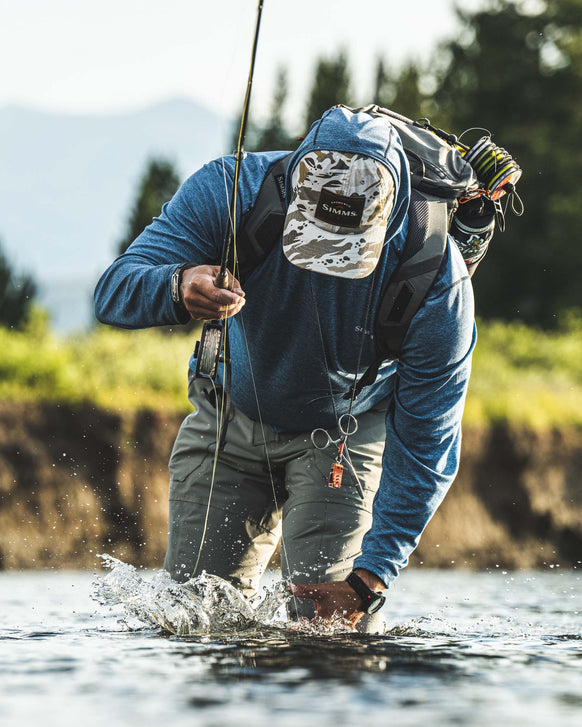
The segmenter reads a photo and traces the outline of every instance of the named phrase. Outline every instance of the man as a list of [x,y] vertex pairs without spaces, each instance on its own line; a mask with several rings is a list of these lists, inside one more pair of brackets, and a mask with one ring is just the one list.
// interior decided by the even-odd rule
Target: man
[[[218,424],[224,413],[213,380],[190,373],[189,396],[194,409],[181,426],[170,460],[170,530],[165,566],[175,579],[184,580],[204,569],[232,581],[250,598],[280,538],[283,575],[293,581],[293,613],[313,615],[328,617],[337,612],[365,631],[379,630],[380,595],[398,575],[452,482],[458,468],[462,415],[475,337],[472,288],[463,258],[450,241],[437,278],[410,326],[399,361],[383,363],[374,382],[353,398],[354,381],[376,359],[373,325],[382,294],[398,262],[408,232],[410,189],[408,162],[390,120],[336,106],[315,123],[293,157],[287,173],[288,207],[282,238],[243,284],[233,278],[228,290],[215,285],[228,214],[227,190],[232,190],[234,160],[231,156],[208,164],[188,179],[162,212],[102,277],[96,289],[96,315],[104,323],[130,328],[229,318],[228,344],[232,367],[232,411],[223,448],[217,454]],[[249,153],[241,164],[237,219],[253,207],[268,170],[287,152]],[[340,488],[327,485],[335,461],[345,466]],[[343,438],[355,475],[339,450]]]

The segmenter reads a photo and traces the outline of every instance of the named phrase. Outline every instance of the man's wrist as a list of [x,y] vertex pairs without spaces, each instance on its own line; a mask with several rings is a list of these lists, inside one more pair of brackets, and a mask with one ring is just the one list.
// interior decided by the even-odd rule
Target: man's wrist
[[186,310],[184,304],[181,291],[181,284],[184,271],[190,268],[195,267],[195,263],[184,263],[177,268],[172,275],[170,286],[172,300],[176,306],[182,310]]
[[385,583],[374,573],[363,568],[355,568],[353,572],[355,572],[364,582],[370,589],[378,593],[382,593],[387,587]]
[[361,605],[358,609],[369,614],[373,614],[382,608],[386,600],[382,593],[384,589],[384,584],[378,577],[371,573],[362,569],[357,569],[365,574],[368,580],[372,580],[371,576],[374,576],[375,589],[373,588],[354,570],[347,576],[345,580],[354,591],[360,599]]

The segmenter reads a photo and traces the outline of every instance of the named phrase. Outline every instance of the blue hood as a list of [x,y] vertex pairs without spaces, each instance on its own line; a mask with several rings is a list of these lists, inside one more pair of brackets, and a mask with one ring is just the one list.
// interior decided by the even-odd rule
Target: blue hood
[[395,186],[395,203],[387,230],[386,241],[393,239],[402,229],[405,222],[410,198],[410,175],[408,163],[398,134],[388,117],[376,117],[364,112],[354,112],[343,106],[335,106],[324,113],[321,118],[312,124],[307,135],[295,153],[288,170],[287,185],[288,195],[291,193],[291,176],[301,157],[314,150],[329,150],[356,153],[374,158],[388,168],[394,180]]

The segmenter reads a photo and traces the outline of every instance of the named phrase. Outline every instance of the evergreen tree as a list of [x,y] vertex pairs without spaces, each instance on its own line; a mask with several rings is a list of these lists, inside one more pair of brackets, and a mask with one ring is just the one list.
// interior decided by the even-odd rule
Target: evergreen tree
[[260,131],[257,136],[256,145],[257,150],[263,151],[276,150],[292,150],[296,148],[297,144],[297,139],[292,137],[286,128],[284,110],[288,94],[288,75],[285,68],[280,68],[277,72],[275,84],[275,91],[272,104],[270,117],[267,123]]
[[308,100],[305,118],[307,128],[322,115],[324,111],[337,104],[353,105],[351,87],[351,76],[345,51],[340,51],[335,58],[320,58],[317,62],[312,86]]
[[11,268],[8,260],[0,248],[0,325],[12,328],[18,328],[25,324],[28,319],[37,291],[36,285],[32,278],[26,275],[17,277]]
[[380,56],[377,60],[374,79],[373,103],[381,107],[389,108],[395,110],[394,105],[395,89],[394,78],[387,65]]
[[[255,124],[249,112],[245,133],[244,146],[244,151],[261,151],[259,144],[261,130],[259,126]],[[230,148],[228,153],[234,154],[238,146],[238,142],[239,138],[242,115],[239,115],[233,124],[230,142]]]
[[396,80],[394,91],[393,109],[400,113],[413,119],[416,119],[424,116],[425,99],[420,89],[420,83],[421,71],[419,67],[412,62],[407,62],[400,71]]
[[151,223],[152,219],[160,214],[163,204],[171,199],[179,187],[180,181],[174,166],[168,161],[160,157],[149,161],[139,184],[138,192],[129,217],[126,234],[119,244],[119,254],[123,253],[141,232]]
[[391,72],[383,59],[379,58],[376,65],[373,102],[378,105],[415,119],[426,115],[427,100],[420,88],[420,81],[423,70],[412,61],[407,62],[396,75]]
[[[525,171],[517,189],[525,201],[526,211],[521,219],[509,216],[507,232],[496,234],[486,263],[482,264],[475,278],[478,310],[481,315],[508,318],[518,317],[535,324],[552,325],[561,311],[580,306],[579,281],[582,270],[582,246],[578,243],[582,232],[582,208],[579,203],[579,172],[582,167],[582,115],[579,102],[582,95],[582,3],[577,0],[553,0],[534,6],[511,0],[491,0],[482,10],[470,12],[460,10],[459,15],[466,31],[445,47],[446,54],[435,98],[442,115],[450,119],[450,130],[456,133],[474,127],[483,127],[491,131],[495,142],[509,150]],[[461,139],[467,144],[475,143],[480,132],[472,132]]]

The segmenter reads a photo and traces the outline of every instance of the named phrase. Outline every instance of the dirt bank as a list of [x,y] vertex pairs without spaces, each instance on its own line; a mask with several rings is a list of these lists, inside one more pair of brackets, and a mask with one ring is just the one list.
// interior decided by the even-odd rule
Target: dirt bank
[[[118,414],[102,411],[90,406],[74,408],[68,406],[0,403],[0,568],[95,567],[97,553],[108,552],[135,564],[160,567],[165,549],[167,521],[167,460],[182,417],[149,411]],[[543,432],[499,425],[486,430],[465,429],[461,471],[448,497],[426,531],[412,563],[435,567],[536,567],[559,563],[566,567],[582,560],[582,431],[567,428]]]

